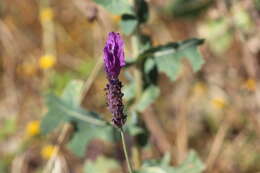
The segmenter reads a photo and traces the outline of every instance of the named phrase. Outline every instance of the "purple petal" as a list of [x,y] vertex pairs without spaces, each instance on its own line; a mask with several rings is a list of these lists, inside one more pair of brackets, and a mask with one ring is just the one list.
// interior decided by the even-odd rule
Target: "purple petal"
[[111,32],[110,32],[108,36],[106,44],[104,48],[104,59],[105,67],[107,74],[107,76],[111,79],[116,79],[120,73],[121,67],[125,66],[124,46],[124,43],[122,39],[121,38],[119,33]]

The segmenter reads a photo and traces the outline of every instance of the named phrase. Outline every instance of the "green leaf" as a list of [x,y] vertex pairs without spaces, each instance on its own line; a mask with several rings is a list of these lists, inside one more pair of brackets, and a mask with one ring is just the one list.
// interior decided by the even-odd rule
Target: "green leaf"
[[127,132],[132,136],[136,136],[142,133],[144,133],[144,129],[140,126],[139,125],[138,117],[137,113],[133,111],[127,120],[125,127]]
[[165,155],[163,159],[162,157],[162,160],[151,160],[145,161],[140,170],[136,171],[136,173],[202,173],[205,168],[205,167],[197,155],[194,151],[191,151],[188,156],[187,158],[180,166],[176,167],[176,168],[169,165],[170,164],[169,159],[169,155]]
[[164,73],[173,81],[175,80],[182,67],[181,61],[182,57],[188,59],[192,66],[195,72],[199,70],[202,66],[204,62],[204,61],[197,48],[197,47],[203,43],[203,39],[189,39],[191,40],[186,40],[181,42],[171,43],[149,49],[142,53],[139,57],[140,60],[144,59],[147,60],[150,58],[154,58],[159,71]]
[[105,125],[106,123],[100,119],[97,115],[92,112],[89,112],[84,110],[78,106],[74,106],[68,102],[67,102],[56,96],[51,94],[49,94],[46,98],[49,111],[48,112],[43,118],[42,122],[41,123],[41,130],[43,134],[44,134],[48,133],[52,131],[61,124],[67,121],[85,121],[94,124],[101,125]]
[[83,86],[83,82],[79,81],[71,81],[65,88],[63,91],[61,98],[58,97],[52,94],[48,94],[46,97],[46,103],[48,108],[48,112],[47,113],[43,118],[43,119],[41,123],[41,132],[44,134],[48,133],[55,129],[57,127],[63,122],[67,121],[71,118],[69,112],[75,109],[78,104],[79,106],[79,102],[81,95],[81,91]]
[[101,139],[107,141],[113,141],[113,132],[115,129],[111,126],[108,125],[104,126],[97,126],[87,123],[83,122],[79,122],[76,126],[77,130],[74,134],[71,140],[68,144],[68,148],[76,155],[80,157],[82,157],[84,156],[86,152],[86,148],[90,141],[94,139]]
[[93,1],[100,5],[106,9],[110,12],[116,15],[129,14],[133,14],[133,11],[131,6],[129,2],[127,1],[129,0],[95,0]]
[[156,60],[152,58],[149,58],[144,62],[143,67],[143,74],[142,72],[143,76],[143,86],[146,87],[150,85],[157,85],[158,77],[159,76],[158,72],[158,68],[157,68],[158,66]]
[[61,97],[62,97],[62,99],[68,103],[73,104],[71,105],[76,106],[80,104],[81,98],[83,87],[83,82],[78,80],[74,80],[70,82],[65,88]]
[[61,124],[67,121],[76,120],[87,121],[96,124],[103,125],[106,123],[105,122],[99,119],[97,115],[96,116],[93,112],[89,112],[84,110],[79,106],[79,102],[81,95],[82,82],[78,81],[71,81],[67,86],[64,90],[64,91],[61,97],[56,96],[52,94],[48,94],[45,98],[46,98],[46,104],[48,108],[48,112],[47,113],[43,118],[42,122],[41,123],[41,131],[44,135],[52,131],[56,128]]
[[96,159],[98,160],[93,161],[89,160],[85,162],[84,169],[84,173],[110,173],[115,170],[120,169],[120,166],[116,160],[107,158],[103,156],[100,156]]
[[86,148],[88,144],[92,139],[97,138],[111,141],[113,138],[113,132],[114,128],[107,123],[101,119],[99,115],[93,112],[87,111],[80,107],[80,102],[82,93],[83,83],[80,81],[71,81],[66,87],[61,97],[56,96],[52,94],[47,95],[46,98],[48,108],[48,112],[43,118],[41,125],[41,130],[43,134],[49,133],[63,123],[70,122],[74,124],[76,128],[76,130],[71,140],[68,145],[69,149],[78,156],[84,156]]
[[195,153],[197,152],[191,151],[188,156],[186,160],[178,167],[176,169],[176,173],[201,173],[205,168],[204,164],[202,162],[199,158],[197,154]]
[[144,65],[144,72],[147,74],[149,74],[153,69],[156,65],[155,61],[152,59],[147,59],[147,60]]
[[138,43],[139,52],[142,53],[147,50],[151,48],[152,45],[151,40],[149,36],[144,34],[140,34],[138,35],[138,39],[139,45]]
[[123,15],[120,22],[120,26],[124,34],[129,35],[133,33],[136,29],[138,23],[137,19],[134,15],[130,15],[126,14],[127,15]]
[[187,58],[190,62],[192,66],[194,71],[196,72],[201,69],[202,65],[204,64],[204,60],[201,55],[196,46],[191,46],[193,47],[188,48],[184,51],[183,52],[183,56]]
[[159,88],[154,85],[152,85],[150,86],[144,90],[144,91],[137,105],[137,106],[136,110],[141,111],[142,111],[152,103],[153,103],[158,96],[159,96],[160,90]]
[[176,57],[172,57],[172,55],[170,54],[166,54],[161,56],[155,57],[156,64],[160,72],[164,72],[172,81],[176,80],[178,73],[180,72],[181,66],[180,58]]
[[131,81],[131,83],[127,85],[123,86],[123,87],[122,91],[124,95],[123,98],[124,100],[129,101],[135,97],[135,91],[136,85],[134,81]]
[[214,0],[174,0],[176,1],[171,1],[170,0],[171,4],[169,4],[169,10],[171,10],[172,14],[176,17],[193,17],[193,18],[199,15],[209,7],[213,1]]

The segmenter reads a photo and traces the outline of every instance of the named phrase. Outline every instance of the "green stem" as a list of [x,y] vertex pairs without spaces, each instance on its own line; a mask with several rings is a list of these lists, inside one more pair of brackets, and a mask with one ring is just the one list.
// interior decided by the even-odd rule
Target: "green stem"
[[120,128],[121,137],[123,146],[123,148],[126,160],[128,168],[128,172],[131,173],[133,173],[131,164],[128,156],[127,149],[125,141],[125,137],[124,132],[122,128]]

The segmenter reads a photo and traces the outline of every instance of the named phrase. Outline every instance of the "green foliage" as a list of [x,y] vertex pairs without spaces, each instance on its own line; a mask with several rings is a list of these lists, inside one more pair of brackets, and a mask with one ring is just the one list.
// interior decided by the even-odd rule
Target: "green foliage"
[[144,133],[144,129],[139,125],[139,121],[138,114],[134,111],[132,111],[130,116],[128,117],[125,128],[126,128],[126,131],[132,136],[136,136],[142,133]]
[[155,99],[159,96],[160,92],[160,89],[156,86],[152,85],[150,86],[144,90],[144,91],[138,103],[137,104],[137,108],[135,108],[139,111],[142,111],[152,103],[153,103]]
[[[127,62],[127,67],[134,65],[140,73],[142,80],[142,85],[137,87],[137,83],[131,76],[130,83],[123,88],[124,98],[130,106],[131,101],[136,101],[130,112],[128,119],[124,128],[132,137],[135,137],[137,145],[143,146],[147,144],[149,134],[146,131],[141,125],[137,112],[142,112],[158,98],[160,93],[160,89],[157,85],[158,72],[163,72],[173,81],[175,80],[182,67],[181,61],[185,58],[189,61],[194,71],[198,71],[204,62],[198,50],[198,46],[203,43],[203,39],[191,39],[180,42],[171,43],[164,45],[153,47],[149,36],[142,34],[139,28],[141,24],[147,22],[149,14],[149,10],[148,5],[145,0],[134,0],[134,5],[130,4],[128,0],[93,0],[113,14],[121,15],[121,19],[120,26],[122,30],[126,35],[135,34],[136,41],[138,42],[138,46],[139,55],[133,60]],[[96,113],[85,110],[80,107],[83,85],[82,81],[71,81],[63,91],[63,94],[59,97],[53,94],[48,94],[46,97],[48,112],[44,117],[41,124],[41,129],[44,134],[51,132],[62,124],[66,123],[70,123],[74,125],[74,132],[67,146],[70,150],[78,156],[85,156],[87,146],[91,140],[98,138],[107,141],[113,141],[116,137],[115,128],[100,118],[100,116]],[[140,170],[135,173],[200,173],[205,168],[195,153],[191,152],[185,161],[177,168],[170,166],[170,155],[166,155],[163,159],[146,161]],[[85,172],[102,172],[107,173],[111,170],[119,167],[118,163],[114,160],[103,157],[99,157],[96,161],[86,161],[84,169]],[[89,70],[84,70],[90,67],[87,63],[77,72],[84,75],[89,75]],[[136,91],[138,87],[143,88],[139,100],[137,100]],[[64,84],[70,80],[70,76],[64,79],[62,76],[58,78]]]
[[130,5],[128,0],[94,0],[96,3],[100,5],[106,9],[110,12],[117,15],[129,14],[133,14],[133,11],[131,5]]
[[199,158],[197,154],[193,151],[191,151],[188,156],[186,160],[179,166],[176,169],[176,173],[201,173],[205,168],[204,164],[202,162]]
[[80,157],[84,156],[86,151],[86,147],[92,139],[101,139],[107,141],[113,141],[113,133],[115,129],[111,126],[104,126],[98,127],[89,123],[81,122],[77,122],[76,127],[76,133],[75,131],[71,140],[68,144],[68,148],[75,154]]
[[126,14],[122,16],[121,19],[120,26],[124,34],[128,35],[132,34],[135,30],[138,24],[138,22],[137,18],[133,15],[130,15]]
[[144,72],[145,74],[149,74],[154,68],[156,65],[156,61],[155,63],[154,59],[150,59],[152,58],[148,59],[147,59],[144,65]]
[[[203,43],[203,39],[191,39],[180,42],[171,43],[164,45],[160,46],[151,48],[142,53],[139,57],[139,60],[147,59],[148,58],[154,58],[159,71],[166,73],[166,74],[173,82],[176,78],[178,73],[181,69],[181,59],[183,58],[187,58],[190,62],[194,70],[194,71],[198,71],[201,67],[203,65],[204,61],[199,52],[197,48],[197,47]],[[150,69],[151,65],[146,65],[145,70],[148,69],[146,68]]]
[[99,156],[95,161],[91,161],[91,160],[86,161],[85,165],[84,166],[84,173],[109,173],[114,170],[120,169],[120,165],[114,159],[110,159],[102,156]]
[[135,97],[136,91],[135,92],[136,87],[136,83],[133,81],[132,80],[129,84],[124,86],[122,90],[122,91],[124,95],[123,99],[127,101],[129,101],[133,99]]
[[74,106],[80,105],[81,98],[82,92],[81,94],[83,87],[83,83],[82,81],[74,80],[70,82],[65,88],[61,97],[64,100],[70,104]]
[[205,168],[203,164],[197,155],[194,151],[191,151],[188,156],[186,160],[179,166],[178,167],[174,167],[170,166],[170,160],[169,155],[165,155],[163,159],[162,157],[162,160],[150,160],[145,162],[140,170],[135,172],[136,173],[201,173]]
[[170,6],[169,6],[172,13],[175,17],[193,17],[199,15],[210,6],[213,1],[214,0],[174,0],[176,1],[172,1]]
[[81,95],[83,86],[83,82],[79,81],[73,81],[68,84],[63,93],[61,97],[56,96],[52,94],[46,96],[48,111],[44,117],[41,123],[41,130],[44,135],[52,131],[60,125],[66,122],[73,122],[75,126],[76,130],[68,146],[76,155],[81,156],[85,154],[86,145],[94,138],[98,138],[106,140],[112,140],[112,134],[113,128],[106,123],[105,121],[101,120],[100,116],[96,113],[84,110],[80,106]]
[[152,45],[150,37],[146,35],[142,34],[141,34],[139,35],[138,36],[138,40],[139,44],[138,46],[140,54],[152,47]]

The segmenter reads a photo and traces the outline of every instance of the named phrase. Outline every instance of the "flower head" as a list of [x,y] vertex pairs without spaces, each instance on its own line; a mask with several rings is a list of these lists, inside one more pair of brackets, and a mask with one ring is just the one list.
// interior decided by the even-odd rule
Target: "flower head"
[[124,43],[119,34],[120,33],[110,32],[108,36],[106,44],[104,48],[104,55],[105,69],[109,80],[116,79],[120,73],[121,67],[125,66],[124,46]]
[[108,108],[112,114],[113,116],[112,121],[115,125],[116,126],[120,128],[124,125],[125,122],[127,117],[126,116],[124,113],[124,107],[122,99],[123,95],[123,94],[121,91],[122,86],[121,82],[117,79],[115,80],[110,80],[105,89],[106,91],[107,102]]
[[112,120],[115,126],[119,128],[121,128],[124,124],[126,120],[126,116],[124,113],[124,107],[122,99],[123,95],[122,90],[121,92],[122,85],[118,78],[121,69],[125,64],[124,49],[123,51],[124,45],[124,43],[119,34],[119,33],[110,32],[104,49],[104,58],[105,70],[107,74],[108,82],[108,83],[105,89],[106,90],[107,104],[109,109],[113,116]]

